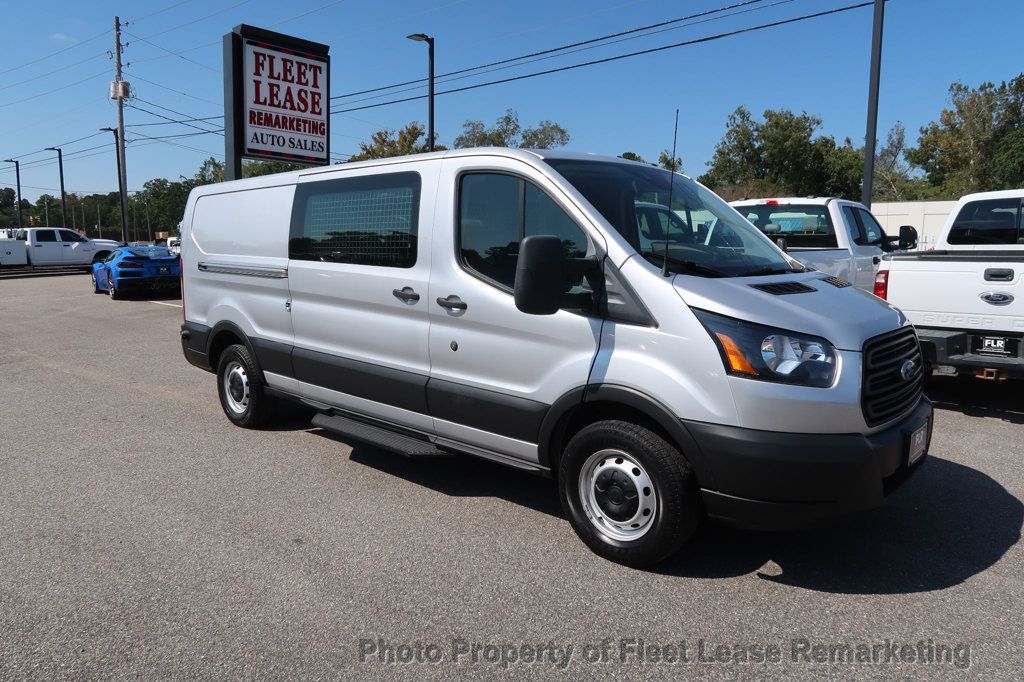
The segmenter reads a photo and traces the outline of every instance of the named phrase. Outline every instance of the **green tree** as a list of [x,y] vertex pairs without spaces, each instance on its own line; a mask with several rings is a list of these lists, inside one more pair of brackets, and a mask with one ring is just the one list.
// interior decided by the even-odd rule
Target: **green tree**
[[928,184],[942,196],[954,197],[974,191],[993,190],[1021,186],[1024,182],[1024,174],[1014,159],[1020,153],[1014,149],[1020,142],[1018,132],[1024,124],[1024,73],[1008,82],[995,83],[985,82],[975,89],[957,81],[949,89],[951,105],[941,111],[938,119],[921,128],[917,146],[907,150],[906,157],[923,170]]
[[619,155],[619,158],[644,163],[648,162],[640,156],[640,155],[630,151],[626,151]]
[[[359,153],[350,157],[350,162],[423,153],[428,152],[428,146],[425,137],[425,131],[422,125],[415,121],[398,131],[387,129],[373,133],[369,141],[359,143]],[[435,144],[435,150],[442,150],[447,148]]]
[[682,172],[683,164],[681,157],[673,157],[670,150],[665,150],[660,153],[658,161],[658,165],[668,170],[675,172]]
[[725,134],[717,146],[708,172],[699,179],[727,198],[777,195],[858,197],[861,177],[861,154],[848,139],[840,146],[831,136],[816,135],[822,119],[803,112],[798,114],[785,110],[765,110],[762,121],[756,121],[747,109],[740,107],[728,117]]
[[488,146],[543,149],[565,146],[571,140],[568,131],[560,125],[548,120],[541,121],[533,128],[523,128],[519,120],[518,113],[508,108],[505,113],[497,119],[494,126],[488,129],[482,121],[468,120],[463,123],[463,133],[455,138],[453,145],[457,148],[481,147]]

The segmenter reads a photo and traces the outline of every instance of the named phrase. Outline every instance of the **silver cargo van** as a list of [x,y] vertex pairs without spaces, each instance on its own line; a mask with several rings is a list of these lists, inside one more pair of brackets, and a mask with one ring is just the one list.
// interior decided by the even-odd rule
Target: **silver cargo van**
[[[608,559],[636,566],[654,564],[682,547],[704,516],[751,528],[793,528],[877,505],[923,461],[931,436],[932,406],[922,394],[921,352],[913,328],[899,310],[843,281],[803,268],[708,189],[685,176],[621,159],[548,151],[468,149],[328,167],[199,187],[191,192],[182,224],[183,350],[190,363],[214,372],[221,405],[231,422],[250,429],[268,423],[280,398],[316,407],[315,424],[350,440],[411,456],[457,454],[482,457],[556,478],[565,515],[587,546]],[[650,205],[669,207],[679,221],[660,220]],[[712,238],[704,238],[709,219],[716,226]]]

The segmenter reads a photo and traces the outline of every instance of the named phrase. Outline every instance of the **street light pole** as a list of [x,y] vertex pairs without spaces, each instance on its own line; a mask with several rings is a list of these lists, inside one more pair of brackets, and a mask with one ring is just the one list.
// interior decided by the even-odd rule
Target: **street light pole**
[[12,159],[8,159],[4,161],[15,164],[17,193],[17,205],[18,225],[19,229],[23,227],[21,198],[20,169],[20,165],[19,161]]
[[114,135],[116,151],[121,213],[122,241],[127,243],[128,239],[127,190],[125,183],[125,176],[122,170],[118,128],[105,127],[99,130],[111,132]]
[[67,227],[66,222],[67,217],[66,206],[66,197],[64,180],[64,176],[62,156],[62,150],[57,147],[50,147],[46,149],[48,150],[56,151],[58,156],[59,173],[61,196],[62,218],[62,226],[66,228]]
[[434,70],[435,58],[435,41],[433,37],[420,33],[408,35],[408,39],[421,42],[426,42],[428,46],[428,151],[434,152],[434,104],[435,96],[434,92],[435,82]]
[[867,125],[865,144],[864,176],[862,186],[862,203],[870,209],[872,195],[876,140],[877,136],[877,121],[882,41],[884,18],[885,0],[874,0],[874,8],[872,40]]

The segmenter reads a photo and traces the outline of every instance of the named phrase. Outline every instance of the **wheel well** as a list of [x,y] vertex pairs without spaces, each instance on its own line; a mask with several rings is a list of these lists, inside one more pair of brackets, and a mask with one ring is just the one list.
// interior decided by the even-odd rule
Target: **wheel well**
[[610,401],[594,401],[583,403],[562,417],[554,430],[548,443],[549,466],[553,476],[557,477],[560,458],[565,447],[576,433],[593,423],[608,420],[620,420],[647,428],[670,444],[682,451],[682,447],[657,421],[641,410],[624,404]]
[[227,329],[222,329],[214,334],[210,341],[208,356],[208,360],[211,368],[216,372],[220,354],[228,347],[235,344],[244,344],[244,341],[233,330]]

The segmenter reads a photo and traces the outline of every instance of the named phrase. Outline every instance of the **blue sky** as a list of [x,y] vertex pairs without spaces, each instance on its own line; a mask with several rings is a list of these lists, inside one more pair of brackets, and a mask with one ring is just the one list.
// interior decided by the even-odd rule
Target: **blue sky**
[[[404,39],[408,33],[423,32],[436,36],[438,74],[732,4],[738,0],[291,0],[194,0],[5,2],[5,33],[0,64],[0,159],[20,156],[24,197],[32,199],[59,186],[52,152],[32,153],[64,142],[67,191],[112,191],[117,187],[114,153],[108,148],[88,149],[111,141],[108,133],[71,143],[117,121],[107,90],[113,67],[104,52],[112,47],[113,15],[128,21],[125,77],[148,109],[181,118],[153,104],[200,118],[222,114],[221,36],[238,23],[247,23],[331,44],[333,95],[415,79],[425,75],[426,46]],[[551,118],[571,131],[570,149],[615,155],[630,149],[652,160],[671,143],[673,110],[680,108],[679,153],[689,174],[702,172],[724,130],[726,116],[740,104],[758,113],[770,107],[803,110],[823,118],[823,132],[860,143],[864,134],[871,20],[870,7],[716,41],[438,98],[436,116],[440,143],[451,143],[466,118],[492,122],[507,108],[517,109],[524,125]],[[912,144],[920,126],[937,117],[954,79],[971,84],[1009,79],[1024,70],[1022,44],[1007,27],[1024,25],[1024,3],[1005,0],[892,0],[887,4],[879,124],[880,138],[896,120],[904,121]],[[649,48],[851,4],[856,0],[764,0],[751,11],[437,86],[439,90]],[[130,189],[139,189],[148,178],[192,175],[205,157],[223,155],[223,137],[211,134],[169,140],[192,149],[148,141],[140,137],[196,133],[181,124],[130,128],[127,165]],[[332,153],[351,153],[375,130],[427,119],[424,100],[333,116]],[[162,119],[128,108],[127,124],[154,123]],[[1,164],[0,186],[14,184],[13,166]]]

